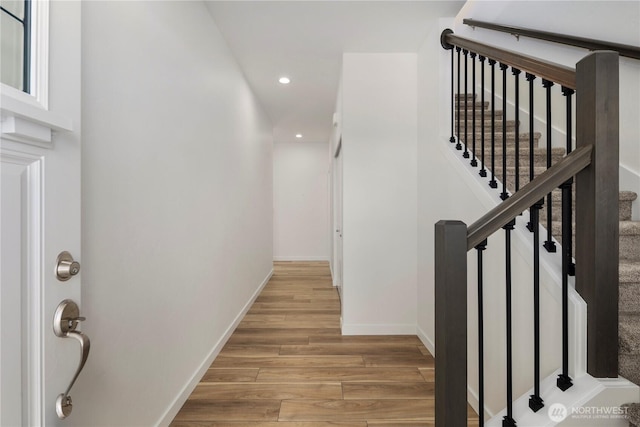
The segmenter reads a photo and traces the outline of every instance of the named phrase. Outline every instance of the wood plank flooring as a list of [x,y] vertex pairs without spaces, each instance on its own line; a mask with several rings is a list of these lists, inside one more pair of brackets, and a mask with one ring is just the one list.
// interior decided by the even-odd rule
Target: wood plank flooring
[[[173,427],[434,427],[434,359],[416,336],[342,336],[340,328],[340,300],[331,280],[328,262],[275,262],[274,275],[173,421]],[[469,426],[477,425],[476,414],[469,408]]]

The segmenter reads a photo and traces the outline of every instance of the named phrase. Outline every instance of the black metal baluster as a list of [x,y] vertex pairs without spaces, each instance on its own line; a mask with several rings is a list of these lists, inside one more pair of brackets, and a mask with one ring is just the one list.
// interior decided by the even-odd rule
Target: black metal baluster
[[[535,157],[534,146],[534,85],[533,81],[535,80],[536,76],[530,73],[526,73],[526,79],[529,83],[529,151],[530,149],[529,158],[529,183],[534,179],[534,155]],[[534,230],[533,224],[530,222],[526,225],[529,231],[533,232]]]
[[515,192],[519,191],[520,185],[520,175],[519,177],[520,170],[519,166],[520,162],[519,131],[519,76],[521,72],[520,69],[512,68],[512,74],[514,75],[515,83],[514,81],[515,97],[515,124],[514,128],[515,134]]
[[457,118],[457,143],[455,148],[461,151],[462,147],[460,140],[460,135],[461,107],[460,78],[460,53],[462,49],[460,47],[456,47],[457,57],[457,109],[458,113]]
[[454,115],[455,107],[455,100],[454,77],[454,51],[451,47],[451,133],[450,142],[454,144],[456,140],[454,135],[455,113]]
[[487,244],[486,238],[482,243],[476,246],[478,267],[478,352],[478,401],[479,423],[479,427],[484,427],[484,345],[483,322],[483,252],[486,248]]
[[[572,193],[573,177],[565,182],[560,186],[562,193],[562,303],[562,373],[558,376],[557,383],[558,388],[564,391],[571,387],[573,384],[568,372],[569,359],[568,296],[568,279],[572,263]],[[566,96],[567,102],[567,154],[571,152],[571,140],[572,136],[571,125],[571,95],[575,92],[571,89],[562,87],[562,93]]]
[[481,159],[482,167],[478,174],[482,177],[487,177],[487,172],[485,166],[486,165],[485,160],[485,109],[484,105],[485,99],[485,61],[486,57],[480,55],[479,60],[481,64],[481,102],[482,106],[481,111]]
[[[476,153],[476,112],[475,108],[476,96],[476,65],[475,61],[476,53],[471,52],[470,57],[472,60],[473,67],[472,72],[472,94],[474,105],[474,109],[472,117],[472,130],[473,134],[472,139],[472,159],[470,163],[472,167],[476,167],[478,163]],[[483,105],[480,106],[483,108]]]
[[507,70],[508,66],[506,64],[500,63],[500,68],[502,71],[502,142],[502,192],[499,197],[503,200],[506,200],[509,196],[509,195],[506,189],[507,181],[507,155],[506,157],[507,147],[506,116],[507,94]]
[[[552,158],[551,156],[552,152],[552,148],[551,101],[551,87],[555,84],[552,82],[543,78],[542,82],[543,86],[546,90],[546,132],[547,150],[546,154],[547,160],[547,169],[551,168]],[[556,252],[556,246],[552,236],[552,193],[547,194],[547,204],[546,208],[547,220],[546,226],[547,230],[547,239],[543,245],[548,252]]]
[[[464,90],[465,110],[464,119],[465,117],[464,132],[464,142],[465,144],[463,156],[465,158],[469,158],[468,145],[468,55],[469,51],[465,49],[463,50],[464,58]],[[475,101],[474,99],[472,102],[472,106]]]
[[568,332],[568,283],[570,258],[568,258],[569,253],[566,249],[567,244],[565,242],[570,241],[571,228],[567,225],[571,220],[571,195],[572,179],[561,185],[562,193],[562,245],[563,249],[562,266],[562,372],[557,379],[557,387],[564,391],[573,385],[568,373],[568,355],[569,351]]
[[[569,185],[570,189],[567,194],[571,208],[568,213],[569,217],[568,224],[569,230],[567,244],[563,235],[563,247],[565,247],[566,255],[565,255],[568,261],[568,274],[571,276],[575,276],[575,264],[573,261],[573,224],[572,213],[573,209],[572,194],[573,178],[566,183]],[[566,99],[566,153],[569,154],[572,150],[572,96],[575,92],[573,89],[562,87],[562,92]],[[565,197],[564,192],[563,193],[563,197]]]
[[502,426],[507,427],[517,426],[513,416],[513,378],[512,343],[512,318],[511,295],[512,278],[511,271],[511,232],[514,228],[515,220],[512,220],[504,226],[506,249],[505,255],[506,267],[506,344],[507,382],[506,386],[507,414],[503,419]]
[[530,208],[531,223],[533,230],[534,269],[533,282],[534,306],[534,394],[530,395],[529,404],[530,409],[536,412],[544,406],[544,402],[540,395],[540,286],[540,275],[539,271],[540,261],[539,252],[540,254],[539,235],[539,213],[545,200],[541,200]]
[[497,183],[495,177],[495,67],[496,61],[490,58],[488,62],[491,67],[491,180],[488,185],[492,188],[497,188]]

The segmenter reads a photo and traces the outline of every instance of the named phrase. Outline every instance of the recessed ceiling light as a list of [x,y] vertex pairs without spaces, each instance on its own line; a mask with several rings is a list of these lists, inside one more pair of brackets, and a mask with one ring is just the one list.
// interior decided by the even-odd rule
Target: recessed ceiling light
[[284,84],[285,84],[285,85],[290,83],[290,79],[288,77],[284,77],[284,76],[280,78],[279,79],[279,83]]
[[301,134],[296,134],[295,137],[299,139],[303,137],[303,135]]

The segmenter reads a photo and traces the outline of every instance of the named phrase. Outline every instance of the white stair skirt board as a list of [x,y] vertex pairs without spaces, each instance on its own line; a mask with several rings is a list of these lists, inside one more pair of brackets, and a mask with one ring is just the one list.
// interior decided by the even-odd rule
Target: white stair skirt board
[[[637,402],[640,398],[640,388],[636,385],[621,377],[614,379],[598,379],[586,374],[574,380],[574,385],[564,392],[556,387],[556,380],[560,370],[542,380],[540,385],[541,395],[546,405],[535,414],[528,406],[529,395],[533,394],[533,388],[513,402],[513,416],[519,427],[546,427],[557,426],[568,427],[579,426],[606,427],[628,426],[628,422],[623,415],[624,409],[620,407],[626,403]],[[486,422],[486,427],[497,427],[502,426],[502,420],[506,413],[505,409]]]
[[[640,401],[640,387],[622,377],[611,379],[596,379],[585,373],[586,348],[583,335],[582,339],[570,341],[570,354],[577,355],[574,349],[579,349],[581,355],[569,363],[573,370],[570,374],[574,380],[574,386],[564,393],[556,387],[556,381],[559,370],[544,380],[541,385],[541,395],[546,405],[537,414],[528,408],[529,396],[534,393],[532,389],[519,397],[515,396],[513,416],[519,426],[545,427],[558,425],[565,426],[627,426],[628,422],[621,405]],[[477,169],[459,161],[460,153],[450,143],[444,150],[457,159],[458,166],[467,178],[471,175],[476,180]],[[497,414],[485,412],[488,426],[501,426],[503,418],[506,414],[506,409]],[[560,272],[560,267],[556,263],[554,255],[541,251],[541,268],[544,264],[543,257]],[[636,176],[631,176],[621,164],[621,181],[635,182]],[[469,387],[468,394],[469,403],[477,409],[477,392]],[[575,319],[578,323],[570,324],[570,330],[577,332],[582,330],[573,328],[586,320],[584,312]],[[485,190],[485,192],[495,192],[496,202],[498,191],[502,188],[500,183],[497,190]],[[573,297],[582,300],[578,295],[571,295],[570,306],[575,302]],[[521,222],[526,222],[528,214],[524,214]],[[570,278],[570,288],[572,291],[574,278]],[[639,214],[633,209],[634,219]],[[562,280],[558,274],[557,281]],[[547,233],[541,233],[542,237]]]
[[[569,374],[572,379],[584,376],[586,372],[586,332],[587,310],[586,303],[575,290],[574,284],[575,278],[569,277],[569,323],[570,337],[569,341],[570,369]],[[499,184],[497,189],[490,189],[485,178],[481,178],[478,174],[481,164],[474,168],[467,161],[461,162],[459,158],[461,153],[447,140],[446,144],[440,144],[443,153],[449,161],[457,176],[467,185],[475,190],[478,186],[483,189],[475,194],[479,196],[484,207],[487,211],[503,201],[499,197],[502,186],[497,177]],[[561,250],[551,254],[541,249],[540,254],[540,272],[549,278],[541,283],[541,289],[550,293],[555,301],[559,304],[561,300],[562,276]],[[514,252],[519,252],[523,258],[532,264],[533,256],[533,235],[526,229],[526,225],[529,220],[529,215],[526,210],[518,219],[512,237]],[[468,389],[468,402],[478,413],[478,390],[470,385]],[[486,417],[493,417],[493,413],[485,408]],[[540,232],[541,240],[546,233],[542,227]],[[528,404],[529,393],[523,396]],[[467,327],[472,328],[475,324],[475,320]],[[469,380],[469,384],[477,382]],[[526,244],[517,244],[524,241]],[[553,382],[555,388],[555,376]],[[520,427],[520,421],[516,419]]]
[[[578,300],[582,300],[577,293],[570,296],[570,310],[569,317],[579,321],[570,322],[570,355],[578,355],[576,351],[583,356],[570,361],[570,377],[579,379],[575,386],[563,393],[555,387],[557,373],[546,379],[548,392],[541,393],[546,405],[537,415],[528,409],[528,400],[532,390],[518,398],[522,389],[514,396],[521,407],[519,413],[514,406],[513,416],[519,425],[544,426],[549,425],[578,426],[627,426],[628,422],[620,405],[636,402],[640,399],[639,387],[624,378],[596,379],[585,373],[586,349],[584,331],[579,325],[586,320],[585,313],[571,314],[571,306]],[[640,357],[637,345],[633,345],[637,319],[638,307],[628,303],[620,307],[620,349],[624,348],[620,355],[620,372],[639,384],[637,361]],[[635,254],[638,244],[636,231],[631,232],[631,226],[636,229],[640,214],[638,199],[625,199],[624,208],[620,214],[621,239],[621,257],[624,251],[626,258],[621,263],[627,265],[638,261],[629,254]],[[640,175],[620,163],[620,188],[637,192],[640,187]],[[552,125],[553,146],[563,148],[566,140],[564,129]],[[469,378],[468,401],[476,409],[478,397],[473,388],[473,378]],[[505,410],[496,416],[485,409],[485,419],[491,418],[493,425],[501,425]],[[529,112],[520,110],[521,132],[528,132]],[[462,161],[459,172],[469,172],[478,180],[473,168]],[[536,130],[545,129],[544,118],[535,116]],[[450,148],[444,150],[461,160],[460,151],[454,150],[453,145],[445,143]],[[502,187],[500,182],[495,190],[486,190],[481,193],[491,193],[495,198]],[[637,280],[628,281],[631,276],[627,274],[624,282],[628,289],[636,284]],[[502,110],[502,96],[496,95],[496,110]],[[506,159],[508,170],[513,174],[513,160],[510,156]],[[496,182],[502,175],[502,166],[496,165]],[[543,149],[545,145],[544,133],[537,145]],[[506,111],[513,111],[514,104],[508,100]],[[496,145],[496,153],[501,160],[501,146]],[[545,161],[536,153],[536,165]],[[553,226],[554,235],[559,235],[557,222]],[[507,187],[514,187],[513,179],[507,179]],[[471,135],[478,134],[478,126],[472,127]],[[505,115],[501,120],[513,119],[512,115]],[[573,288],[575,279],[571,277],[569,285]],[[489,409],[496,411],[495,400]],[[526,251],[520,246],[519,251],[524,256]],[[496,129],[496,135],[502,135],[501,129]],[[490,118],[492,110],[486,110]],[[549,408],[553,408],[550,417]],[[471,152],[471,144],[467,147]],[[541,257],[546,254],[542,250]]]

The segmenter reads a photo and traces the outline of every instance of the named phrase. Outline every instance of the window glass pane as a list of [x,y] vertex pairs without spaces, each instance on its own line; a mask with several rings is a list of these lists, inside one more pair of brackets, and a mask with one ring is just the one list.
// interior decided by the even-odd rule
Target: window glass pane
[[20,20],[24,19],[24,7],[25,3],[24,0],[0,0],[0,6],[7,10],[18,17]]
[[2,11],[0,18],[0,81],[18,89],[23,91],[23,58],[24,52],[23,48],[24,44],[23,31],[23,24]]

